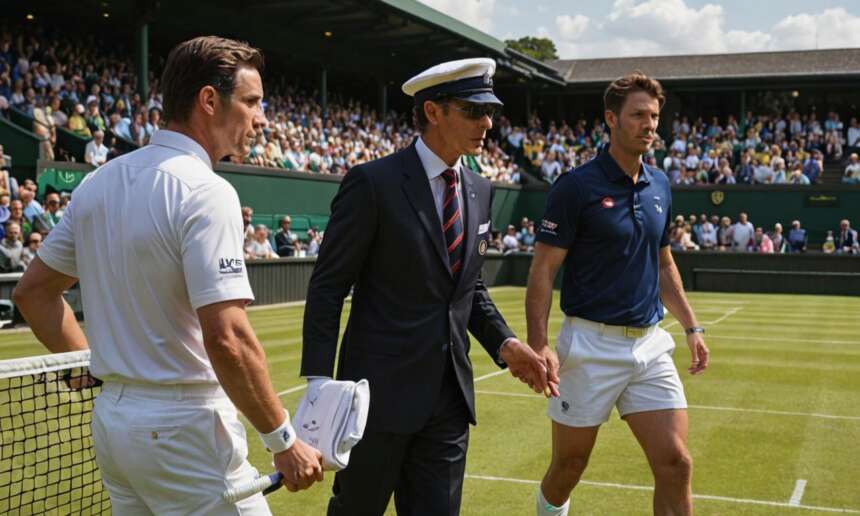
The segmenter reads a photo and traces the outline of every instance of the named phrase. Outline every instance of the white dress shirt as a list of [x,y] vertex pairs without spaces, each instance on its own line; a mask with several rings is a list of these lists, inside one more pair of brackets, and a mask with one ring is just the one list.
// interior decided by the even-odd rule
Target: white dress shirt
[[462,194],[462,166],[460,158],[451,168],[425,144],[421,137],[417,137],[416,148],[417,153],[429,180],[440,223],[439,231],[442,232],[443,216],[443,207],[445,195],[446,182],[442,175],[449,167],[455,171],[457,178],[457,184],[458,202],[461,209],[461,219],[465,232],[465,213]]

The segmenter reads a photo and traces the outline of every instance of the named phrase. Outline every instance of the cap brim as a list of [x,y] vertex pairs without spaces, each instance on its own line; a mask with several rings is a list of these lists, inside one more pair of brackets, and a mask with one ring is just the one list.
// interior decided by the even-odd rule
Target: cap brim
[[478,92],[474,93],[470,93],[456,94],[452,95],[453,98],[457,98],[469,102],[483,104],[494,104],[502,106],[505,105],[491,92]]

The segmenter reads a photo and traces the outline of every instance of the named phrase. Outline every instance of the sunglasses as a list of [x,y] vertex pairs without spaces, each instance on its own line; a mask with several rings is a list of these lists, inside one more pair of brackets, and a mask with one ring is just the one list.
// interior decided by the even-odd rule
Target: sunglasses
[[486,116],[493,120],[500,112],[500,107],[494,104],[489,104],[471,103],[467,102],[462,104],[449,103],[450,106],[463,114],[467,118],[471,120],[479,120]]

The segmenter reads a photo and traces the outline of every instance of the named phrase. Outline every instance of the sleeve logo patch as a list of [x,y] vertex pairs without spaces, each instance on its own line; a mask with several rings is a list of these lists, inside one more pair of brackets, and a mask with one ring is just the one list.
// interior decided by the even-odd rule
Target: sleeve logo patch
[[230,274],[241,273],[243,270],[243,262],[241,259],[227,258],[219,258],[219,272],[222,274]]
[[541,226],[546,229],[552,231],[554,231],[558,226],[558,224],[554,222],[550,221],[544,218],[541,222]]

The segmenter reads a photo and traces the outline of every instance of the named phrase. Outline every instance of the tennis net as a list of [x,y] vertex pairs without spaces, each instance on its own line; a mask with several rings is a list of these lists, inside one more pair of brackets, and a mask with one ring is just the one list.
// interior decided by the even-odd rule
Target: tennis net
[[100,389],[101,382],[88,375],[89,351],[84,351],[0,361],[0,514],[18,516],[37,514],[110,514],[109,495],[103,487],[95,459],[90,426],[93,402]]

